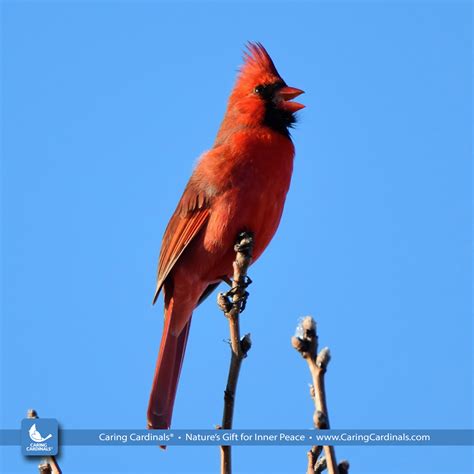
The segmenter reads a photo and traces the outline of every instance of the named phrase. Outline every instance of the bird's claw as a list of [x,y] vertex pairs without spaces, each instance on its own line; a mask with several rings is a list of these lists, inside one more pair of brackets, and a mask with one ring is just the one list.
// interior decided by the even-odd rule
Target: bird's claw
[[252,282],[245,281],[242,285],[236,286],[232,288],[227,292],[222,294],[227,301],[233,305],[238,305],[240,314],[244,311],[249,294],[245,289]]
[[240,307],[239,312],[241,313],[245,310],[247,302],[248,296],[249,296],[249,292],[245,291],[243,295],[239,299]]
[[[246,304],[249,294],[246,289],[252,282],[251,278],[246,275],[239,277],[238,281],[232,281],[226,276],[221,276],[220,279],[232,287],[227,292],[218,294],[218,305],[225,313],[229,313],[232,309],[241,313],[245,310]],[[234,249],[238,253],[242,253],[246,259],[251,259],[251,255],[253,246],[253,233],[249,232],[241,232],[238,236]],[[247,260],[245,267],[244,274],[250,262]],[[237,256],[237,259],[234,265],[239,265],[238,261],[241,257]]]

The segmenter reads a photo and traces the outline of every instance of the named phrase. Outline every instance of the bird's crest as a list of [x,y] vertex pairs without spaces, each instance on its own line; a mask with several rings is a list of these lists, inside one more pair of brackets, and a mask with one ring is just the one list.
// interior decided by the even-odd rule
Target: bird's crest
[[240,78],[245,78],[258,76],[264,74],[279,78],[280,76],[270,56],[262,44],[258,42],[254,43],[249,41],[246,46],[248,51],[244,51],[244,63],[240,70]]

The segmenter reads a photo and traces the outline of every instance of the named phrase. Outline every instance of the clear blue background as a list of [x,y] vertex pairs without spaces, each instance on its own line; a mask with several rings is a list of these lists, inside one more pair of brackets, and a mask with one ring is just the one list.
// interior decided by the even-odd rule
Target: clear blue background
[[[472,428],[471,215],[471,5],[466,2],[307,2],[187,2],[7,2],[2,4],[3,96],[3,235],[2,376],[1,427],[16,428],[30,406],[46,417],[57,417],[64,428],[142,428],[162,325],[162,302],[151,308],[161,236],[199,153],[212,145],[247,40],[262,41],[288,84],[304,89],[302,119],[293,134],[297,152],[294,176],[280,230],[265,255],[252,269],[251,299],[242,319],[243,330],[252,333],[254,346],[244,365],[239,387],[235,428],[310,428],[313,408],[308,393],[309,374],[306,365],[289,345],[299,316],[312,313],[319,323],[320,341],[334,353],[327,379],[331,421],[334,428]],[[227,323],[212,297],[196,311],[173,421],[175,428],[211,428],[220,421],[229,356]],[[59,461],[65,473],[110,472],[212,473],[218,470],[218,451],[214,448],[84,448],[64,447]],[[472,450],[465,448],[396,447],[392,448],[338,447],[337,456],[350,459],[353,473],[472,473]],[[305,448],[235,448],[235,473],[304,473]],[[19,448],[2,448],[2,472],[35,472],[37,462],[22,459]]]

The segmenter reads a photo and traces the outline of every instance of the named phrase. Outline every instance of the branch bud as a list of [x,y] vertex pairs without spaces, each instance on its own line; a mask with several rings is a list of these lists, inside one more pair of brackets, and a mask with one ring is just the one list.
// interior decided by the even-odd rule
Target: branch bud
[[316,360],[316,364],[317,366],[325,371],[328,365],[331,358],[330,352],[328,347],[324,347],[319,353]]
[[242,338],[240,342],[241,348],[242,353],[244,356],[245,357],[250,349],[252,344],[251,338],[251,334],[249,333]]
[[305,359],[309,357],[312,359],[316,358],[317,346],[316,324],[312,316],[307,316],[300,319],[295,332],[295,336],[292,340],[292,345]]
[[339,474],[348,474],[350,465],[348,461],[349,460],[343,460],[338,464],[338,468]]
[[316,428],[321,429],[327,429],[328,427],[327,416],[322,412],[318,410],[314,412],[313,419],[314,424]]
[[224,293],[218,293],[217,298],[217,303],[219,307],[224,313],[228,313],[231,309],[232,308],[232,304],[229,300]]

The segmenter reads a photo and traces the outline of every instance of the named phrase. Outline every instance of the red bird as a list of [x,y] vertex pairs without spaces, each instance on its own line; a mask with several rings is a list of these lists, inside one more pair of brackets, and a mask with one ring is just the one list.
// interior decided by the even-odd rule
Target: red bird
[[202,155],[167,226],[163,239],[158,268],[157,286],[153,301],[155,303],[161,290],[164,294],[165,322],[148,409],[148,429],[166,429],[170,427],[174,402],[193,312],[200,302],[214,290],[223,278],[231,278],[233,271],[232,263],[235,257],[234,244],[239,233],[247,230],[254,234],[254,261],[258,259],[273,237],[279,224],[293,169],[294,148],[289,131],[295,121],[294,113],[305,106],[290,100],[302,94],[302,90],[287,86],[264,47],[260,43],[249,43],[244,62],[229,100],[225,115],[213,147]]

